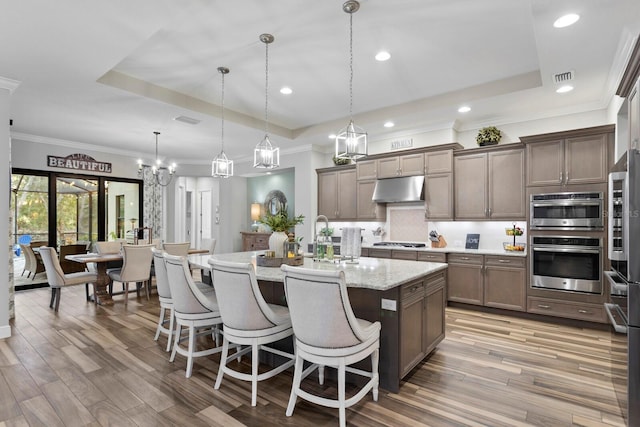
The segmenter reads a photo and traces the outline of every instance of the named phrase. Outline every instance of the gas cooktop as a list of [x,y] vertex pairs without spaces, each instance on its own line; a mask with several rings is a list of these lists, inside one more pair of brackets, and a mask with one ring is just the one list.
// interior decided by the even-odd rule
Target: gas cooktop
[[426,243],[419,243],[397,242],[392,242],[386,241],[388,242],[379,242],[373,243],[373,246],[392,247],[418,248],[426,247]]

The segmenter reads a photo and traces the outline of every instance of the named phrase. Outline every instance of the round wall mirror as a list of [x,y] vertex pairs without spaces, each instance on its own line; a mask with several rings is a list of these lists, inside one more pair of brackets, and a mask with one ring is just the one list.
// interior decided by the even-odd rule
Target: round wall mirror
[[287,209],[287,201],[286,197],[282,191],[278,190],[273,190],[268,193],[265,199],[264,206],[265,211],[272,215],[275,215],[280,212]]

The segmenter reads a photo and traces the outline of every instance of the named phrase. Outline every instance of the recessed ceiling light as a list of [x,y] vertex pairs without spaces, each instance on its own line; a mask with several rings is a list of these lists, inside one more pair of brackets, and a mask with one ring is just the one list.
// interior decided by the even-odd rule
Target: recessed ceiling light
[[557,93],[566,93],[571,91],[575,88],[573,86],[569,85],[563,85],[556,90]]
[[580,18],[580,16],[576,14],[570,13],[572,14],[567,14],[562,16],[555,21],[553,25],[556,28],[563,28],[571,25],[577,22]]
[[335,134],[332,134],[328,135],[328,138],[331,139],[335,139],[336,137],[336,135]]
[[293,92],[291,88],[285,86],[280,89],[280,93],[285,95],[289,95]]
[[469,106],[460,106],[457,111],[461,113],[466,113],[472,110],[471,109]]
[[389,128],[391,128],[395,126],[394,122],[390,121],[388,121],[384,123],[384,127]]
[[378,61],[385,61],[389,60],[391,56],[389,52],[385,51],[381,51],[376,54],[375,59]]

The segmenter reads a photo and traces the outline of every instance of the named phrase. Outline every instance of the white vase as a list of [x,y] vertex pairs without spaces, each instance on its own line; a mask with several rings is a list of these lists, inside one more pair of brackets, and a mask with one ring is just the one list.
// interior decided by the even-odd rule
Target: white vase
[[273,232],[269,238],[269,249],[275,252],[275,257],[279,258],[283,258],[284,256],[283,250],[284,246],[284,242],[288,240],[288,236],[286,232]]

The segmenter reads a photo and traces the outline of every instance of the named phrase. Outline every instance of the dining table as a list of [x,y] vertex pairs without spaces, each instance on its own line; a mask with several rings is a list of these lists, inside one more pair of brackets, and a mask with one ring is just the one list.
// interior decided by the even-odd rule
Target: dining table
[[[113,301],[112,296],[108,290],[110,279],[107,273],[107,267],[109,262],[118,261],[123,261],[123,254],[119,252],[117,253],[100,254],[96,253],[78,254],[67,255],[64,259],[84,264],[95,263],[97,275],[97,280],[94,286],[94,297],[99,305],[112,305]],[[205,249],[190,248],[187,253],[190,255],[207,254],[209,251]]]

